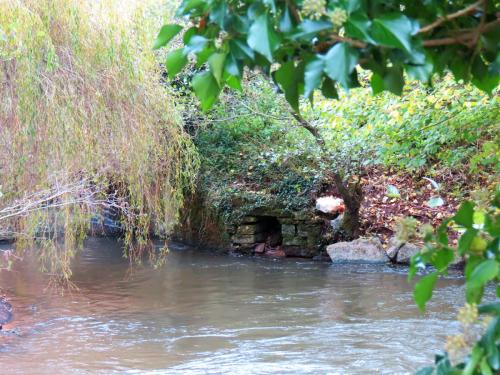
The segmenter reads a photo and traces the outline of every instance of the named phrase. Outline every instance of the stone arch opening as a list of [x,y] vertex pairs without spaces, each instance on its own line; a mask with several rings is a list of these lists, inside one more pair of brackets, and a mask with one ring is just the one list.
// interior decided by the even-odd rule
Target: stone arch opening
[[282,226],[280,222],[277,217],[271,216],[258,216],[260,226],[262,233],[263,242],[272,247],[282,245],[283,239],[282,230]]

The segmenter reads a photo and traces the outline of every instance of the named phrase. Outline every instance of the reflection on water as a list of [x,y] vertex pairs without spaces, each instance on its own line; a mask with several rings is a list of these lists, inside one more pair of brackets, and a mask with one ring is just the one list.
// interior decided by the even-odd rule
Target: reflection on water
[[90,239],[74,266],[74,280],[79,288],[78,292],[63,295],[45,292],[46,279],[36,271],[36,266],[28,261],[14,273],[0,273],[0,285],[9,296],[15,309],[15,325],[21,336],[0,336],[0,366],[2,374],[194,374],[339,373],[343,374],[406,373],[432,361],[433,354],[443,346],[445,335],[457,330],[454,318],[456,307],[462,303],[461,279],[450,279],[442,282],[426,315],[419,314],[412,301],[411,287],[406,283],[406,271],[385,266],[338,266],[299,260],[282,260],[221,256],[178,247],[171,250],[166,267],[158,271],[138,266],[130,276],[127,260],[123,259],[116,243],[106,239]]

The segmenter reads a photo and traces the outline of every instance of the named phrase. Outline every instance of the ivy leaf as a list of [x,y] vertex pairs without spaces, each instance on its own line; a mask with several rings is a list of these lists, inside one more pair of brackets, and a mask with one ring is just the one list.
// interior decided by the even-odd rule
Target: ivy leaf
[[254,52],[245,42],[241,40],[236,39],[229,42],[229,46],[232,54],[238,59],[247,59],[254,60],[255,56]]
[[222,75],[223,75],[225,65],[226,55],[227,54],[221,53],[216,53],[212,55],[211,55],[209,59],[208,58],[208,63],[213,76],[216,80],[218,85],[221,86]]
[[473,220],[474,206],[470,201],[466,201],[461,204],[461,205],[459,209],[455,215],[454,214],[453,220],[458,224],[466,228],[472,228],[473,224]]
[[369,43],[373,44],[377,44],[369,34],[369,30],[371,26],[371,21],[363,14],[352,14],[348,19],[345,24],[345,29],[346,35],[356,39],[362,40]]
[[487,282],[495,278],[498,274],[499,268],[498,263],[494,260],[487,260],[480,263],[470,272],[466,285],[466,298],[467,302],[472,303],[479,303],[484,293],[484,287]]
[[184,48],[184,52],[187,56],[191,53],[195,53],[195,54],[200,52],[204,49],[208,42],[208,41],[205,37],[198,35],[193,35],[189,40],[185,46]]
[[181,4],[176,13],[176,15],[180,17],[180,16],[187,15],[197,10],[202,11],[207,3],[203,0],[184,0]]
[[281,66],[275,73],[275,78],[285,93],[285,97],[293,109],[297,112],[299,112],[299,93],[298,86],[299,80],[302,75],[300,75],[293,61],[289,61]]
[[449,248],[442,248],[432,254],[431,261],[432,265],[439,271],[444,271],[453,260],[455,255],[453,250]]
[[414,298],[420,310],[423,311],[425,310],[425,306],[432,296],[433,291],[435,284],[437,280],[438,275],[437,271],[427,275],[421,278],[416,284],[414,290]]
[[255,51],[265,56],[268,61],[271,62],[273,61],[273,52],[278,48],[279,44],[279,37],[277,33],[272,28],[269,23],[268,17],[264,14],[256,18],[256,19],[252,24],[249,30],[247,41],[248,45]]
[[325,21],[317,21],[306,19],[299,25],[297,33],[293,34],[291,38],[298,39],[309,39],[313,37],[318,33],[322,31],[329,30],[333,27],[332,23]]
[[338,94],[334,81],[332,81],[329,77],[325,77],[321,86],[321,91],[323,96],[328,99],[338,99]]
[[179,25],[175,24],[167,24],[169,25],[164,25],[161,29],[153,44],[153,49],[158,49],[164,46],[179,33],[182,29],[183,28]]
[[280,21],[279,27],[281,32],[287,33],[291,32],[293,27],[293,24],[288,6],[285,6],[285,9],[281,18]]
[[347,43],[338,43],[332,47],[324,57],[325,61],[325,72],[331,79],[339,82],[344,88],[348,89],[351,81],[349,76],[357,64],[358,56],[358,51],[354,49]]
[[397,95],[401,95],[403,89],[404,83],[404,78],[403,73],[401,69],[396,67],[392,67],[394,68],[389,68],[383,76],[378,73],[374,72],[371,79],[371,84],[372,90],[374,95],[386,90],[391,92]]
[[418,30],[418,24],[417,24],[404,15],[400,14],[389,14],[373,20],[372,29],[372,36],[375,41],[384,46],[402,49],[411,54],[413,49],[412,41],[412,37]]
[[489,71],[483,60],[481,56],[477,56],[474,60],[471,68],[472,78],[472,83],[477,87],[482,90],[491,95],[492,90],[496,88],[500,79],[499,75]]
[[240,77],[241,75],[240,69],[237,60],[234,55],[231,52],[229,55],[228,53],[225,63],[225,71],[229,74],[233,76]]
[[225,19],[228,12],[227,2],[225,1],[221,1],[216,5],[215,5],[209,15],[210,21],[216,24],[221,28],[225,27],[224,26]]
[[460,255],[464,255],[466,251],[468,251],[470,248],[478,232],[476,229],[467,229],[461,236],[458,243],[458,251]]
[[324,68],[325,64],[324,60],[320,58],[315,58],[307,64],[305,68],[304,79],[305,83],[304,94],[305,97],[310,97],[315,89],[320,86]]
[[430,60],[426,60],[424,64],[418,65],[407,65],[406,69],[408,73],[412,78],[420,81],[425,83],[429,82],[433,72],[434,66]]
[[485,260],[475,267],[471,274],[469,279],[467,282],[467,287],[473,289],[481,287],[489,281],[495,278],[499,272],[499,263],[495,260]]
[[166,66],[168,74],[172,78],[178,74],[186,65],[188,61],[187,57],[184,53],[183,47],[179,49],[175,50],[168,53],[166,59]]
[[200,73],[195,76],[192,81],[192,85],[195,93],[201,103],[202,110],[206,111],[211,108],[214,103],[217,99],[221,90],[216,80],[210,71],[205,71],[207,72]]
[[403,90],[404,84],[404,78],[402,69],[397,67],[389,68],[384,78],[384,85],[385,89],[399,96],[401,95]]

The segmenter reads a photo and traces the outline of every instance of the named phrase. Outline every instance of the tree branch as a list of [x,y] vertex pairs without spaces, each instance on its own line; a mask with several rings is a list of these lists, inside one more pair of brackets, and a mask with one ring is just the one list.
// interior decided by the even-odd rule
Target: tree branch
[[300,15],[295,6],[290,0],[286,0],[286,3],[292,14],[292,15],[297,23],[301,23],[301,19]]
[[434,22],[421,28],[417,33],[420,34],[426,33],[434,29],[439,26],[445,22],[468,14],[474,11],[481,5],[484,3],[484,0],[480,0],[474,3],[463,9],[454,13],[444,16],[438,19]]
[[449,37],[437,39],[424,40],[422,44],[426,47],[432,47],[448,45],[457,44],[462,44],[467,46],[471,48],[477,44],[477,40],[480,35],[499,26],[500,26],[500,19],[487,23],[470,32],[452,37]]
[[292,115],[302,127],[311,133],[314,137],[316,141],[316,142],[323,151],[325,143],[325,142],[318,130],[317,128],[312,125],[300,115],[300,114],[293,110],[290,111]]

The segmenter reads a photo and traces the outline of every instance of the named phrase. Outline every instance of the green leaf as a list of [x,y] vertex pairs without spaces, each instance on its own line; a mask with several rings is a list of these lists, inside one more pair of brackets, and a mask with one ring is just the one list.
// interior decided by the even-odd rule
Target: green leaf
[[285,6],[285,9],[280,20],[280,24],[279,25],[280,31],[284,32],[285,33],[289,33],[293,28],[293,24],[292,20],[288,6]]
[[320,86],[323,74],[323,71],[325,64],[324,60],[320,58],[315,58],[307,64],[305,68],[304,79],[305,84],[304,93],[304,97],[310,97],[315,89],[316,89]]
[[455,215],[454,214],[453,220],[458,224],[466,228],[472,228],[473,224],[474,204],[469,201],[464,201],[461,205],[459,209]]
[[467,282],[467,286],[473,289],[481,287],[489,281],[494,279],[498,275],[499,271],[499,263],[495,260],[485,260],[475,267],[471,274],[469,279]]
[[285,97],[293,109],[297,112],[299,112],[299,97],[298,84],[301,77],[293,61],[289,61],[281,66],[275,73],[275,78],[281,87],[285,94]]
[[389,68],[384,76],[384,88],[389,91],[399,96],[401,95],[403,90],[404,84],[404,78],[402,69],[397,67]]
[[234,55],[231,52],[229,55],[228,53],[225,63],[225,71],[229,74],[237,77],[241,77],[241,74],[239,66],[237,60]]
[[257,18],[252,24],[250,28],[247,40],[248,45],[255,51],[266,57],[269,62],[273,62],[273,53],[279,46],[279,37],[270,24],[267,15],[263,14]]
[[438,277],[438,273],[434,272],[423,277],[416,283],[414,290],[414,298],[418,307],[421,311],[425,311],[425,306],[432,296],[433,290]]
[[255,54],[253,50],[243,41],[237,39],[229,41],[229,44],[231,52],[237,59],[248,59],[252,60],[255,58]]
[[292,35],[292,38],[297,39],[310,39],[315,36],[319,32],[327,30],[331,30],[333,26],[332,23],[325,21],[317,21],[306,19],[298,26],[298,32]]
[[328,77],[324,77],[323,82],[321,86],[321,90],[322,94],[325,98],[332,99],[338,99],[338,93],[336,89],[334,81],[332,80]]
[[183,48],[181,48],[176,50],[172,51],[167,54],[166,62],[166,66],[168,74],[172,78],[178,74],[186,65],[188,61],[187,57],[184,53]]
[[498,370],[500,370],[500,353],[499,346],[498,348],[496,342],[498,339],[498,334],[500,331],[500,317],[495,316],[487,327],[486,331],[480,341],[480,344],[486,349],[486,353],[487,361],[489,365],[492,369],[496,370],[495,373],[498,373]]
[[383,76],[375,72],[373,73],[371,81],[371,85],[374,96],[385,90],[387,90],[397,95],[401,95],[403,89],[404,83],[403,71],[399,68],[393,67],[388,69]]
[[485,357],[483,357],[482,362],[481,360],[480,367],[481,375],[494,375],[489,365],[488,366],[487,358]]
[[468,360],[467,364],[462,373],[462,375],[472,375],[474,372],[482,357],[483,357],[484,351],[480,346],[476,344],[473,348],[469,359]]
[[324,57],[325,61],[325,72],[331,79],[339,82],[344,88],[348,89],[351,81],[349,76],[357,64],[358,56],[358,51],[354,49],[347,43],[338,43],[332,47]]
[[462,235],[459,240],[458,245],[458,251],[460,255],[464,255],[466,251],[470,249],[472,243],[478,232],[476,229],[468,229]]
[[430,58],[426,58],[426,60],[423,64],[415,65],[407,65],[406,69],[410,77],[425,83],[429,82],[432,76],[434,70],[434,66]]
[[198,35],[193,35],[189,40],[185,46],[184,48],[184,52],[187,56],[191,53],[198,53],[204,50],[205,46],[207,45],[208,41],[205,37]]
[[420,369],[414,374],[417,375],[432,375],[434,372],[434,367],[426,367],[421,369]]
[[385,86],[384,81],[382,76],[375,72],[372,75],[370,83],[372,89],[373,95],[377,95],[385,90]]
[[216,80],[213,76],[211,72],[207,71],[207,72],[200,73],[195,76],[192,81],[192,85],[195,93],[201,103],[202,110],[206,111],[211,108],[217,99],[221,91],[219,86]]
[[153,49],[158,49],[164,46],[179,33],[182,29],[183,28],[179,25],[175,24],[171,24],[167,25],[164,25],[161,29],[153,44]]
[[211,22],[217,24],[220,28],[224,28],[225,19],[228,13],[228,5],[226,1],[221,1],[217,4],[216,4],[210,13],[209,17]]
[[480,314],[490,314],[498,316],[500,316],[500,302],[495,302],[497,303],[492,303],[486,304],[479,306],[478,310]]
[[226,74],[224,79],[228,86],[233,89],[240,91],[242,91],[241,80],[242,79],[238,76],[234,76],[229,74]]
[[376,44],[376,43],[369,34],[369,30],[371,26],[371,22],[366,15],[362,14],[354,14],[349,17],[344,26],[345,28],[346,35],[355,39],[361,40],[372,44]]
[[435,197],[431,197],[427,203],[426,203],[428,207],[433,208],[439,207],[444,205],[445,202],[444,201],[440,196],[433,196]]
[[474,255],[471,255],[467,260],[467,262],[464,271],[464,275],[467,281],[468,280],[470,279],[472,273],[477,265],[481,263],[484,259],[482,257]]
[[176,13],[177,16],[187,15],[195,10],[203,10],[206,4],[206,0],[184,0],[181,4]]
[[431,261],[432,265],[439,271],[444,271],[448,266],[454,259],[455,255],[453,250],[449,248],[442,248],[432,254]]
[[491,95],[492,91],[496,88],[500,79],[500,75],[494,73],[489,71],[486,65],[479,54],[474,60],[471,68],[472,78],[472,83],[477,87],[482,90]]
[[384,46],[402,49],[409,53],[411,53],[413,49],[412,41],[412,37],[418,30],[418,25],[403,14],[389,14],[373,20],[372,29],[372,36],[375,41]]
[[224,71],[226,56],[226,54],[222,53],[214,53],[216,54],[212,54],[208,60],[208,63],[211,71],[219,86],[221,86],[222,76]]

